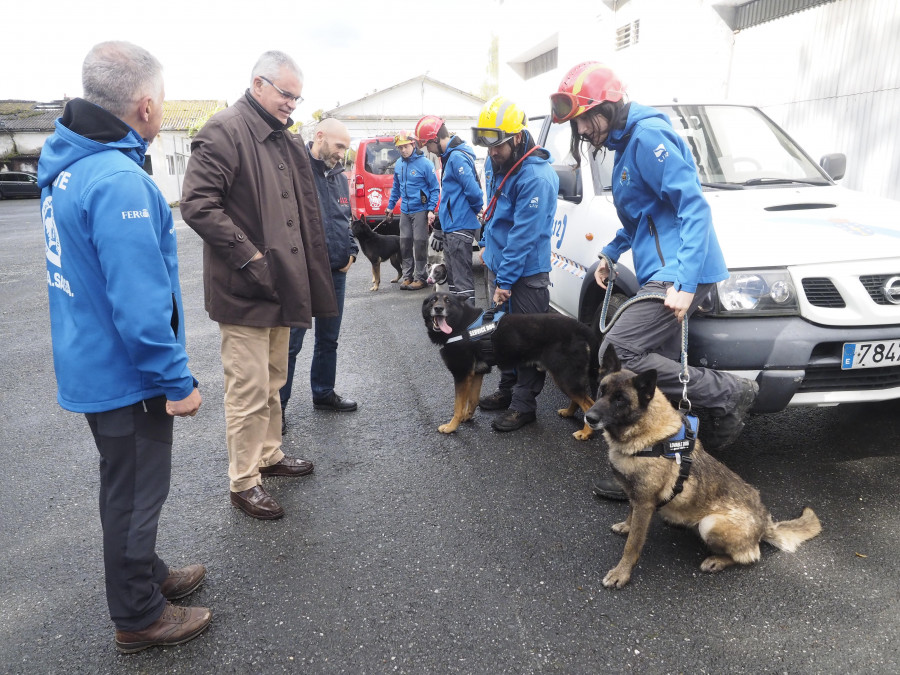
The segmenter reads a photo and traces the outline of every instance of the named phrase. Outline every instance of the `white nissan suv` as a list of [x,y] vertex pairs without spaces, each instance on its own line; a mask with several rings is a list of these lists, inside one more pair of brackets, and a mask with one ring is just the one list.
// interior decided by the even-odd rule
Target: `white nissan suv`
[[[715,229],[732,276],[717,285],[710,298],[689,322],[689,363],[724,370],[759,380],[760,392],[754,411],[773,412],[795,405],[829,405],[900,398],[900,202],[868,196],[836,185],[846,166],[844,154],[826,155],[818,166],[793,140],[757,108],[733,105],[658,105],[691,148],[705,195],[711,207]],[[540,143],[551,151],[561,184],[552,239],[551,304],[557,311],[596,325],[604,292],[592,279],[600,250],[612,240],[620,225],[612,200],[611,179],[613,153],[583,154],[581,169],[575,169],[570,151],[570,124],[554,125],[548,117],[531,120]],[[619,259],[612,308],[638,290],[630,253]]]

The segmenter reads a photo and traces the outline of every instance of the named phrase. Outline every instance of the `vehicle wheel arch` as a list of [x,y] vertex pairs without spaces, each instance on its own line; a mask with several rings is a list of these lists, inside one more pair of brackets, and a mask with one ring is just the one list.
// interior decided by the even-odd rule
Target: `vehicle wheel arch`
[[[606,291],[597,284],[594,279],[594,272],[599,263],[599,259],[588,269],[582,286],[579,307],[579,319],[582,323],[593,325],[604,300]],[[614,295],[611,299],[609,312],[613,312],[626,299],[636,294],[639,287],[636,277],[632,271],[626,267],[619,265],[617,269],[618,275],[613,289]]]

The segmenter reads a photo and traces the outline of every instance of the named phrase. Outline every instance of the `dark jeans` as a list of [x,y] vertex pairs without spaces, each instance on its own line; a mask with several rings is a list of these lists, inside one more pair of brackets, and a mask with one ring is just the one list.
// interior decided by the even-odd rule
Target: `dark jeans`
[[[314,322],[315,340],[310,372],[310,382],[313,401],[328,397],[335,389],[338,339],[342,320],[346,285],[346,274],[332,269],[332,278],[338,305],[338,315],[334,317],[315,317]],[[301,350],[307,329],[292,328],[290,332],[287,379],[280,391],[281,407],[285,408],[290,398],[297,357]]]
[[157,620],[164,610],[166,601],[158,589],[168,575],[168,567],[156,553],[157,531],[161,510],[169,491],[173,434],[173,418],[165,412],[165,397],[159,397],[107,412],[85,414],[100,454],[100,483],[99,506],[103,537],[106,594],[110,615],[117,629],[128,631],[142,630]]
[[466,301],[470,304],[474,304],[474,274],[472,265],[473,249],[473,241],[476,234],[475,230],[468,229],[444,233],[444,260],[448,272],[449,292]]
[[[511,371],[501,371],[499,390],[512,390],[512,399],[509,408],[521,413],[535,412],[537,407],[536,398],[542,390],[545,382],[545,372],[534,367],[522,365]],[[511,314],[536,313],[545,313],[549,311],[549,273],[542,273],[521,278],[512,285],[509,301],[501,308]],[[492,298],[496,284],[496,276],[489,270],[489,293]]]

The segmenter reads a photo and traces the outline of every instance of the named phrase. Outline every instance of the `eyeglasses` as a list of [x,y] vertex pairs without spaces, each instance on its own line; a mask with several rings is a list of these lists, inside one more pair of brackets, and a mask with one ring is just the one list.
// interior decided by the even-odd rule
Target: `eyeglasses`
[[493,147],[501,144],[515,137],[517,134],[511,134],[497,128],[486,128],[472,127],[473,144],[484,147]]
[[299,95],[295,95],[289,92],[283,90],[266,77],[260,75],[259,77],[271,86],[287,101],[293,101],[297,106],[304,101],[303,97]]

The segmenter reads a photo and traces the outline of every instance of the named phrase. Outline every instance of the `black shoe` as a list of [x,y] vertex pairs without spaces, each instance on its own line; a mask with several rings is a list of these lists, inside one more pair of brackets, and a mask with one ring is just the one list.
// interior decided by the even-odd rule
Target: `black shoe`
[[512,399],[512,394],[511,390],[499,389],[489,396],[481,397],[479,401],[479,407],[483,410],[504,410],[508,408]]
[[627,501],[628,498],[618,481],[612,478],[599,478],[592,484],[592,490],[594,495],[605,499],[623,501]]
[[343,412],[356,411],[358,406],[355,401],[341,397],[333,391],[327,397],[313,400],[314,408],[320,410],[329,410]]
[[536,421],[536,414],[533,412],[521,412],[513,410],[509,410],[492,421],[492,426],[496,431],[503,432],[514,431],[528,424]]
[[706,433],[702,438],[704,445],[709,449],[719,449],[724,448],[736,441],[740,435],[745,425],[744,421],[756,401],[759,389],[756,381],[745,379],[742,383],[742,390],[736,406],[730,411],[720,416],[711,416],[707,423]]

